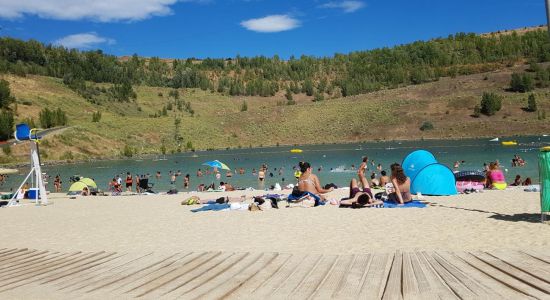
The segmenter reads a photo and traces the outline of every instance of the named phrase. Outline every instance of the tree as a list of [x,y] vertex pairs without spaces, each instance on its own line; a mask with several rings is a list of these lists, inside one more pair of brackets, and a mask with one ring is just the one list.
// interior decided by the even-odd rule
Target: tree
[[528,92],[534,89],[534,81],[531,75],[526,73],[522,74],[517,73],[513,73],[511,78],[510,85],[510,90],[516,92],[522,92],[520,93]]
[[474,110],[473,117],[478,118],[481,116],[481,109],[479,105],[475,105]]
[[11,91],[9,86],[9,82],[5,80],[1,79],[0,82],[0,109],[4,108],[8,108],[11,103],[14,102],[15,98],[11,95]]
[[246,100],[243,100],[240,111],[242,112],[246,112],[248,110],[248,106]]
[[92,122],[98,123],[101,119],[101,112],[99,111],[92,113]]
[[285,96],[287,100],[288,101],[292,101],[293,99],[292,91],[291,90],[288,86],[286,89],[286,91]]
[[307,79],[304,83],[303,90],[304,94],[305,92],[307,96],[313,96],[314,92],[314,89],[313,84],[311,80]]
[[481,109],[481,113],[482,113],[488,116],[494,115],[498,110],[499,112],[502,106],[502,97],[493,93],[484,93],[482,97],[481,103],[480,105]]
[[420,128],[421,131],[425,131],[432,130],[434,129],[434,125],[430,122],[429,121],[425,121],[425,123],[424,121]]
[[3,111],[1,112],[0,113],[0,140],[8,140],[13,132],[14,124],[14,117],[12,112],[10,111]]
[[528,98],[527,111],[532,112],[538,111],[537,110],[537,104],[536,99],[534,95],[535,94],[530,94]]

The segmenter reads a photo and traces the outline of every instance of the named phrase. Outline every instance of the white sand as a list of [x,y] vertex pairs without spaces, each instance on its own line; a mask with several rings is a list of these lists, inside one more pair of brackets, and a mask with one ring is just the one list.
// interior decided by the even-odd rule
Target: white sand
[[[487,191],[483,193],[448,197],[431,197],[426,199],[433,204],[429,208],[389,209],[342,209],[332,206],[313,208],[291,208],[271,209],[259,212],[214,211],[194,213],[189,211],[195,207],[181,206],[180,202],[189,195],[184,194],[172,195],[107,197],[80,197],[74,200],[59,194],[50,196],[54,204],[43,207],[36,207],[31,204],[18,207],[0,209],[0,248],[25,247],[46,250],[68,251],[77,250],[83,251],[160,252],[172,253],[182,251],[210,251],[214,250],[259,252],[272,251],[292,253],[352,253],[403,250],[441,250],[546,249],[550,243],[550,225],[540,223],[539,193],[528,193],[517,189],[504,191]],[[204,199],[214,199],[223,195],[240,196],[244,192],[198,194]],[[343,197],[347,191],[338,190],[330,194],[331,198]],[[260,192],[245,192],[249,195],[266,193]]]

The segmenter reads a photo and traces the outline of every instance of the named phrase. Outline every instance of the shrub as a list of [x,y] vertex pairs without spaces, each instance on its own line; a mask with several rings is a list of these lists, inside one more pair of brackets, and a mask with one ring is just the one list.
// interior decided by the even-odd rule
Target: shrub
[[317,94],[316,92],[313,100],[315,102],[319,102],[324,100],[324,95],[321,93],[317,92]]
[[123,150],[123,156],[127,157],[129,158],[133,156],[134,152],[133,148],[130,145],[126,144]]
[[99,111],[92,113],[92,122],[98,123],[101,119],[101,115],[102,116],[100,111]]
[[533,79],[531,75],[526,73],[522,74],[517,73],[513,73],[511,78],[510,85],[510,90],[516,92],[522,92],[520,93],[528,92],[534,89],[534,83]]
[[47,109],[49,108],[45,108],[40,112],[39,117],[40,123],[43,128],[49,128],[57,126],[62,126],[67,125],[68,121],[68,119],[65,112],[60,108],[54,111]]
[[477,118],[479,118],[481,114],[481,109],[479,105],[475,105],[474,110],[473,116]]
[[482,97],[481,104],[481,113],[482,113],[488,116],[494,115],[496,112],[501,110],[502,106],[502,97],[493,93],[484,93]]
[[247,111],[248,110],[248,106],[246,101],[242,101],[244,102],[242,103],[240,111],[243,112]]
[[434,125],[430,122],[429,121],[425,121],[425,123],[424,121],[420,128],[421,131],[425,131],[432,130],[434,129]]
[[533,112],[537,111],[537,104],[536,99],[534,95],[535,94],[530,94],[528,98],[527,109],[527,111],[532,112]]
[[0,113],[0,140],[8,140],[13,132],[14,124],[14,120],[13,113],[9,111],[3,111],[1,112]]
[[8,81],[1,79],[0,82],[0,108],[7,108],[15,99],[11,94],[11,92]]
[[3,147],[2,148],[3,153],[7,156],[10,156],[12,152],[11,150],[11,146],[9,145],[7,145]]

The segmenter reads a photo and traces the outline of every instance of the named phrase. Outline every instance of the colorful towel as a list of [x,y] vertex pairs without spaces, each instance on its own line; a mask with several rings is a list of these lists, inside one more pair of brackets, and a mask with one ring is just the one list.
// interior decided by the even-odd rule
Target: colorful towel
[[427,204],[424,203],[417,200],[413,200],[413,201],[406,203],[403,205],[398,205],[398,204],[394,202],[386,201],[384,203],[384,208],[423,208],[427,207]]

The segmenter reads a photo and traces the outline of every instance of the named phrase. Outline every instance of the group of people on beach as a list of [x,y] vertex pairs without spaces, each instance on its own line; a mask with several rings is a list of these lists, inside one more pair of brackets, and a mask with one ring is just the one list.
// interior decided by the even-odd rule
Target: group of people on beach
[[[349,197],[336,202],[341,206],[348,206],[357,208],[375,206],[383,203],[374,197],[369,183],[365,175],[369,158],[365,156],[357,171],[358,178],[352,178],[349,187],[350,192]],[[384,170],[381,170],[382,175],[379,181],[370,181],[376,185],[383,183],[383,187],[388,187],[387,192],[388,200],[396,203],[402,205],[413,200],[410,191],[410,178],[406,176],[403,169],[400,164],[395,163],[391,165],[391,176],[387,177]],[[321,202],[328,201],[324,194],[334,191],[334,187],[327,188],[323,187],[317,175],[313,174],[311,165],[307,162],[300,162],[299,166],[301,174],[299,177],[297,186],[298,190],[306,195],[313,197],[316,203]]]

